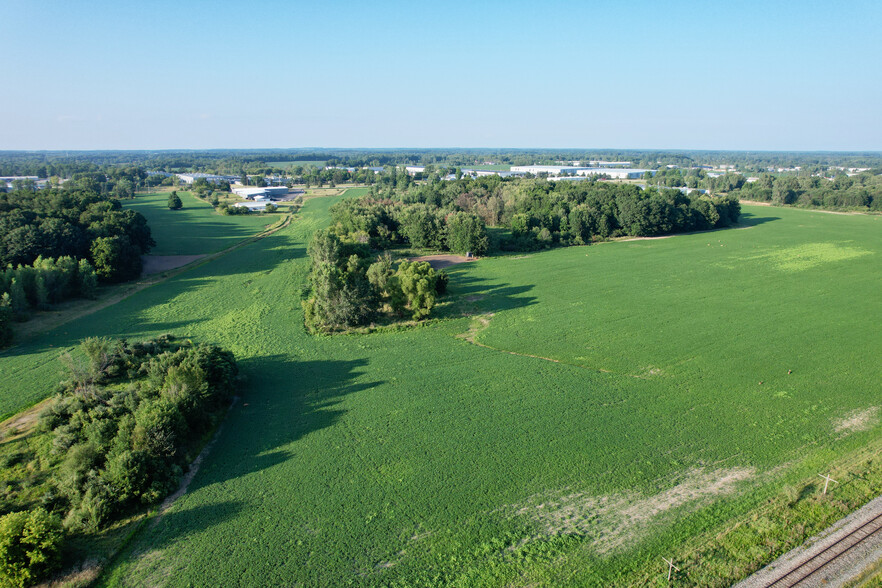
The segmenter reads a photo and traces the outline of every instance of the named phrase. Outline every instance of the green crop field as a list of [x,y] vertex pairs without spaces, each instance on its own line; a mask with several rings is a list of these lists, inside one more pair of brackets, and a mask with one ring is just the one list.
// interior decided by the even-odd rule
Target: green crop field
[[146,217],[157,246],[150,251],[150,255],[190,255],[214,253],[231,246],[245,238],[257,233],[277,220],[279,216],[257,214],[226,216],[217,214],[211,205],[187,192],[178,191],[185,208],[178,210],[170,210],[167,206],[169,192],[158,192],[138,195],[134,200],[125,202],[124,206],[141,213]]
[[630,584],[684,541],[760,504],[789,480],[814,474],[817,465],[854,451],[878,433],[882,336],[874,321],[882,309],[878,292],[882,218],[746,206],[742,228],[652,240],[637,240],[487,259],[450,268],[451,284],[438,320],[415,329],[330,337],[310,337],[303,331],[300,297],[308,269],[305,247],[313,231],[326,225],[333,198],[311,198],[288,228],[0,354],[0,413],[8,414],[46,397],[59,371],[58,352],[93,334],[139,339],[170,331],[234,350],[246,377],[241,400],[231,411],[215,444],[184,496],[154,525],[146,525],[102,578],[107,585],[591,585]]

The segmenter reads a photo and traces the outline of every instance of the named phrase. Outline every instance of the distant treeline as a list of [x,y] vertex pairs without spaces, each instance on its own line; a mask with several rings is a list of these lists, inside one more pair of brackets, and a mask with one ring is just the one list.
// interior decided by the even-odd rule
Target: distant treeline
[[[182,475],[228,407],[234,393],[238,368],[233,354],[213,345],[196,345],[166,336],[139,344],[95,338],[84,340],[76,353],[62,356],[68,374],[51,403],[42,411],[32,439],[5,443],[0,452],[4,483],[0,498],[0,523],[0,585],[30,585],[43,578],[56,563],[63,534],[98,534],[114,520],[146,505],[156,504],[177,488]],[[28,528],[27,520],[39,521],[39,529]],[[31,463],[28,468],[18,467],[19,463]],[[21,546],[30,545],[26,554]]]
[[762,174],[756,182],[745,183],[730,191],[729,195],[742,199],[765,202],[781,205],[793,205],[803,207],[817,207],[835,209],[858,209],[882,211],[882,176],[869,173],[863,173],[855,176],[839,175],[832,180],[823,177],[811,176],[776,175]]
[[501,250],[527,250],[559,245],[580,245],[617,236],[651,236],[724,227],[739,221],[740,206],[735,198],[687,195],[678,190],[642,189],[638,186],[593,181],[551,182],[540,179],[503,180],[495,176],[375,190],[372,196],[342,201],[332,207],[331,231],[345,240],[366,244],[378,250],[406,244],[416,247],[483,254],[490,245],[485,226],[510,229],[510,235],[497,240],[496,245]]
[[433,165],[450,169],[478,165],[487,162],[509,165],[548,164],[575,161],[585,163],[594,160],[631,162],[633,167],[657,168],[672,165],[687,168],[699,165],[735,165],[742,171],[764,172],[769,168],[801,167],[803,171],[821,171],[833,166],[882,168],[882,152],[754,152],[732,151],[615,149],[267,149],[261,150],[146,151],[0,152],[0,175],[27,175],[68,177],[77,172],[104,172],[131,166],[174,173],[189,171],[226,174],[238,174],[243,171],[250,175],[268,174],[283,170],[269,166],[268,162],[326,161],[328,165],[350,167],[401,165]]

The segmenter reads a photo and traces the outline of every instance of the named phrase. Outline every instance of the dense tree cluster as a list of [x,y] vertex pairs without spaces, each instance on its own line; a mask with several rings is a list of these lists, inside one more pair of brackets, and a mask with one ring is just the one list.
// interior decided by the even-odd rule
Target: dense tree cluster
[[510,228],[512,235],[496,244],[503,249],[532,249],[556,245],[581,245],[596,240],[624,235],[649,236],[725,227],[738,221],[741,209],[736,199],[685,194],[681,191],[593,181],[565,182],[549,182],[543,179],[505,180],[493,176],[416,185],[404,189],[376,190],[374,196],[339,203],[332,208],[332,231],[345,239],[368,244],[376,249],[401,244],[482,254],[489,247],[485,226]]
[[137,212],[123,209],[119,200],[101,195],[92,190],[66,189],[46,189],[38,192],[22,190],[0,195],[0,266],[15,265],[29,265],[39,256],[55,258],[65,256],[89,260],[99,269],[94,257],[96,242],[102,239],[112,240],[123,252],[119,260],[131,264],[124,267],[105,267],[100,270],[102,278],[109,281],[129,279],[138,275],[141,271],[139,256],[147,252],[155,244],[144,216]]
[[451,207],[446,209],[422,203],[406,204],[400,201],[364,197],[364,198],[344,200],[331,207],[331,231],[345,240],[368,245],[375,249],[385,249],[409,243],[412,247],[446,250],[461,254],[470,253],[477,255],[485,253],[488,247],[488,240],[484,221],[476,214]]
[[318,231],[309,245],[308,251],[311,261],[310,296],[303,302],[306,326],[312,332],[332,332],[368,324],[379,318],[409,315],[416,320],[427,317],[436,303],[437,297],[445,291],[448,279],[445,272],[437,272],[426,262],[402,261],[396,266],[389,255],[383,255],[372,263],[368,245],[343,241],[331,231]]
[[65,256],[58,259],[38,257],[31,266],[9,266],[0,272],[0,300],[7,301],[3,306],[8,306],[17,320],[24,320],[32,309],[46,309],[50,305],[75,297],[93,298],[97,288],[97,275],[94,269],[86,259],[77,260],[71,257]]
[[760,175],[758,180],[744,185],[731,191],[730,195],[741,199],[768,202],[779,205],[792,205],[806,207],[819,207],[835,209],[867,209],[877,211],[882,210],[882,176],[869,173],[864,173],[854,176],[840,174],[831,180],[824,177],[805,175],[776,175],[766,174]]
[[[24,577],[29,585],[45,572],[60,539],[61,528],[73,532],[97,532],[114,518],[144,505],[155,504],[177,487],[182,473],[223,414],[234,393],[238,368],[232,353],[215,346],[178,341],[168,335],[141,344],[95,338],[84,340],[76,353],[62,356],[69,375],[50,404],[40,415],[33,440],[26,445],[29,455],[17,458],[28,460],[40,470],[22,472],[32,478],[19,489],[4,492],[0,512],[14,513],[0,519],[0,586]],[[43,556],[34,551],[33,556],[22,554],[21,544],[35,541],[36,534],[41,537]],[[4,455],[3,468],[13,462]],[[14,484],[4,472],[5,485]]]

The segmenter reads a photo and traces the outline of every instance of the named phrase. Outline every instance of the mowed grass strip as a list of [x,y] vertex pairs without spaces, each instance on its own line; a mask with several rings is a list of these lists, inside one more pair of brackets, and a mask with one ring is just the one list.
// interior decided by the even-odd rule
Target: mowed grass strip
[[[33,366],[32,396],[46,395],[37,382],[52,380],[56,351],[88,335],[143,337],[170,331],[233,348],[248,379],[241,402],[229,415],[224,432],[186,494],[157,525],[146,528],[103,579],[108,585],[345,585],[498,585],[526,583],[626,585],[685,538],[709,530],[757,505],[806,467],[851,452],[877,431],[877,421],[853,416],[881,403],[877,364],[863,361],[880,348],[880,335],[856,328],[878,305],[865,297],[878,265],[878,219],[750,208],[752,228],[645,241],[615,243],[479,261],[454,267],[443,320],[422,328],[362,336],[310,337],[303,332],[299,297],[309,268],[304,249],[312,232],[328,223],[327,207],[339,198],[310,199],[289,228],[163,283],[32,344],[20,361]],[[775,269],[756,256],[822,242],[871,252],[858,256],[836,256],[798,272]],[[837,363],[809,355],[818,351],[798,343],[815,328],[837,344],[856,338]],[[6,370],[18,356],[0,358],[0,382],[9,385],[17,377]],[[813,320],[802,301],[823,294],[835,309],[809,305]],[[477,323],[474,337],[484,348],[459,337]],[[853,299],[835,283],[851,279]]]
[[191,255],[215,253],[233,245],[237,242],[257,233],[278,219],[278,215],[254,213],[246,215],[225,216],[217,213],[211,205],[186,191],[177,191],[185,207],[179,210],[170,210],[167,206],[169,191],[153,193],[138,194],[134,200],[124,202],[124,207],[137,211],[146,217],[153,237],[157,244],[150,252],[151,255]]

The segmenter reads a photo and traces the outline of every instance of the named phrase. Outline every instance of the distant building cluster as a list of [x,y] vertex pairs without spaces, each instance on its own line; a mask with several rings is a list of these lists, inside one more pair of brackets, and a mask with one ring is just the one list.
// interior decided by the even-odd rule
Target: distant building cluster
[[219,175],[203,173],[186,173],[184,174],[175,174],[178,178],[180,180],[186,184],[193,184],[198,179],[203,179],[208,182],[217,184],[223,182],[235,183],[241,181],[240,176],[235,176]]
[[33,182],[35,189],[42,189],[47,187],[49,183],[48,179],[40,178],[37,176],[2,176],[0,179],[0,188],[12,189],[14,186],[13,182]]
[[582,177],[601,176],[606,176],[615,179],[640,179],[644,178],[646,173],[655,174],[655,170],[631,168],[594,167],[535,165],[530,165],[526,166],[511,166],[511,173],[533,174],[534,175],[545,174],[551,177],[562,176]]
[[290,190],[284,186],[269,186],[267,187],[259,187],[249,188],[245,187],[239,188],[233,188],[231,192],[247,200],[262,201],[270,200],[287,195]]

